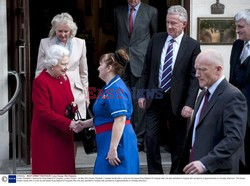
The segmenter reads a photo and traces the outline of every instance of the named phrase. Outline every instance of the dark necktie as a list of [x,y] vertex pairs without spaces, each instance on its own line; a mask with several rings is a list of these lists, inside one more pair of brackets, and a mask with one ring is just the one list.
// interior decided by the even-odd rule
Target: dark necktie
[[205,97],[200,113],[200,118],[203,113],[204,111],[204,109],[206,106],[207,105],[210,94],[211,93],[207,90],[206,89]]
[[133,13],[135,9],[133,7],[130,9],[129,20],[129,30],[131,36],[133,29]]
[[[210,93],[207,89],[206,91],[204,101],[202,107],[201,106],[200,117],[201,117],[207,104],[209,99]],[[190,162],[194,161],[194,148],[192,147],[190,151],[190,155],[189,160]],[[195,127],[193,131],[193,133],[196,129],[196,126],[193,127]],[[195,140],[194,141],[195,143]]]
[[164,92],[166,92],[171,88],[171,84],[172,68],[172,63],[173,59],[172,61],[173,55],[173,45],[174,39],[171,39],[168,47],[164,61],[163,70],[162,72],[161,87]]

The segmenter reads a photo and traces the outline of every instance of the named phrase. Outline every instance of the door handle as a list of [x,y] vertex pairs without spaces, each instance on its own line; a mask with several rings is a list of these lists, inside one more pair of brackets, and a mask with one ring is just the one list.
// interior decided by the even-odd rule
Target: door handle
[[25,77],[26,71],[26,62],[25,47],[25,42],[24,44],[19,46],[18,49],[18,55],[19,69],[18,67],[19,71],[19,74],[24,74]]

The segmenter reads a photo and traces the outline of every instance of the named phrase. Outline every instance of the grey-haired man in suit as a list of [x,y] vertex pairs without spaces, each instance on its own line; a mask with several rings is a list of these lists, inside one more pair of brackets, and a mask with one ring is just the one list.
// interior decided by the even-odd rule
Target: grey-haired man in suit
[[144,62],[145,55],[148,44],[153,33],[157,33],[158,21],[158,13],[157,9],[141,2],[141,0],[127,0],[128,4],[124,6],[116,7],[114,10],[114,24],[117,44],[116,48],[118,49],[122,48],[126,49],[129,55],[130,59],[130,64],[127,66],[126,71],[124,76],[124,80],[127,86],[131,88],[133,97],[133,108],[134,110],[132,118],[132,122],[137,136],[138,142],[138,146],[139,150],[143,150],[144,146],[145,125],[143,121],[144,119],[144,110],[139,108],[137,102],[138,102],[137,95],[137,88],[139,87],[141,74]]
[[[162,92],[162,98],[157,97],[150,99],[140,98],[138,102],[140,107],[146,109],[146,133],[148,173],[153,174],[163,174],[160,151],[160,140],[159,138],[161,131],[163,131],[165,135],[168,135],[167,143],[171,153],[171,158],[172,164],[170,173],[176,173],[179,157],[186,139],[187,119],[191,116],[199,88],[197,79],[195,77],[194,63],[197,56],[200,52],[200,44],[195,40],[184,33],[184,28],[186,27],[188,18],[187,11],[179,5],[169,7],[166,17],[166,28],[167,32],[158,33],[154,34],[148,46],[141,80],[141,89],[157,90]],[[167,125],[166,130],[161,130],[161,125]],[[165,64],[169,64],[169,68],[165,68]],[[172,50],[167,50],[171,47],[172,45]]]
[[237,13],[234,17],[235,22],[236,26],[236,31],[239,37],[234,43],[232,48],[230,62],[230,75],[229,82],[235,86],[240,89],[245,96],[247,100],[248,110],[248,123],[246,131],[245,142],[245,158],[246,160],[245,165],[241,164],[240,167],[240,173],[245,174],[250,174],[250,147],[249,149],[250,141],[250,9],[246,9]]

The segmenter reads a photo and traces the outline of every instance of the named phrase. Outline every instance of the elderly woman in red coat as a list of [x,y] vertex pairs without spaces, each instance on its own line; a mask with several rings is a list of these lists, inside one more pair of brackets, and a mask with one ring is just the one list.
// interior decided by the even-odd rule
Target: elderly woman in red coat
[[64,47],[57,45],[53,45],[50,49],[44,61],[46,68],[33,82],[32,100],[33,102],[33,115],[31,132],[32,172],[34,174],[75,174],[74,148],[73,141],[73,131],[77,131],[77,122],[71,120],[65,117],[65,111],[67,106],[74,100],[69,81],[66,73],[69,60],[69,51]]

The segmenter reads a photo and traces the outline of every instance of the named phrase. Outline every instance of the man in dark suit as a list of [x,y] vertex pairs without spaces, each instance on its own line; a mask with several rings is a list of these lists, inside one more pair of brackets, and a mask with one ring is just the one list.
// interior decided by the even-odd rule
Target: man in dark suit
[[117,46],[117,49],[123,48],[127,50],[130,58],[130,63],[127,67],[125,73],[124,80],[128,87],[131,88],[133,97],[133,110],[132,122],[137,136],[138,142],[138,146],[139,150],[143,150],[144,142],[145,127],[144,116],[144,110],[138,107],[137,89],[140,83],[140,79],[147,47],[152,34],[157,32],[158,22],[158,14],[157,9],[141,2],[141,0],[128,0],[128,5],[118,7],[114,9],[114,22]]
[[[168,136],[168,146],[171,153],[171,157],[172,165],[170,173],[175,173],[180,153],[184,145],[187,129],[187,120],[191,115],[198,91],[198,82],[195,76],[194,64],[196,57],[200,52],[200,47],[199,43],[184,33],[184,29],[187,24],[187,11],[181,6],[177,5],[169,8],[166,18],[166,26],[167,32],[154,34],[149,44],[146,55],[141,81],[141,87],[146,93],[144,98],[140,98],[138,102],[140,107],[146,109],[146,135],[148,173],[153,174],[162,174],[163,172],[161,161],[160,148],[160,132]],[[172,46],[170,61],[171,67],[165,70],[165,65],[167,60],[165,60],[166,53],[169,46]],[[171,75],[170,84],[163,82],[166,80],[165,75]],[[161,124],[166,125],[166,131],[161,131]],[[155,91],[155,96],[147,95],[151,91]],[[171,72],[166,74],[169,70]]]
[[240,173],[246,174],[250,174],[250,56],[250,9],[246,9],[237,13],[234,17],[235,22],[236,26],[236,31],[239,35],[239,39],[234,42],[231,53],[230,66],[230,77],[229,82],[241,90],[241,91],[245,96],[247,100],[248,110],[248,123],[246,131],[245,142],[245,155],[246,161],[245,165],[240,164]]
[[197,56],[195,64],[196,76],[199,81],[199,85],[203,90],[198,97],[195,107],[186,144],[183,153],[179,166],[180,173],[191,174],[200,174],[204,173],[209,174],[235,174],[239,173],[239,163],[240,161],[244,162],[244,140],[247,118],[247,106],[245,97],[236,87],[227,82],[223,74],[224,65],[223,64],[223,59],[220,53],[215,50],[209,49],[210,50],[203,51]]

